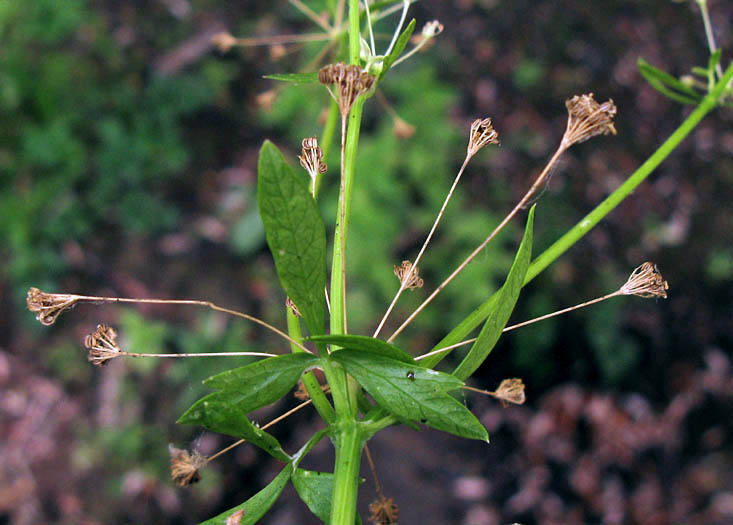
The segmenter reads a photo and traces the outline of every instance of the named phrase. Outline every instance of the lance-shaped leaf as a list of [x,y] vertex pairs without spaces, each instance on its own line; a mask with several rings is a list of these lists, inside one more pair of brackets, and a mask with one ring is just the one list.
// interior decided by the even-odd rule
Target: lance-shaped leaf
[[416,25],[416,20],[413,18],[400,35],[397,40],[389,55],[384,58],[383,64],[383,68],[379,76],[380,81],[392,65],[399,57],[403,52],[413,33]]
[[313,72],[309,73],[291,73],[279,74],[265,75],[264,78],[287,82],[296,85],[314,83],[318,83],[318,72]]
[[663,71],[648,64],[643,58],[639,58],[637,62],[638,69],[647,82],[655,89],[666,96],[678,102],[685,104],[697,104],[702,100],[703,96],[690,87],[686,85],[676,78]]
[[313,336],[306,339],[311,341],[334,345],[347,349],[359,350],[394,359],[410,364],[416,363],[412,356],[399,348],[382,340],[366,336],[342,334],[333,334],[335,335]]
[[239,523],[242,525],[255,525],[277,500],[286,485],[290,479],[292,471],[292,467],[289,463],[268,485],[247,501],[219,515],[204,522],[199,525],[226,525],[228,518],[237,512],[244,511]]
[[482,364],[497,342],[512,313],[520,292],[531,258],[533,235],[533,224],[535,207],[533,206],[529,213],[524,235],[505,283],[499,291],[495,306],[489,315],[474,345],[454,372],[455,377],[465,380]]
[[238,407],[248,413],[256,409],[274,402],[283,397],[296,383],[305,370],[317,364],[319,359],[315,355],[303,353],[288,354],[264,359],[248,365],[221,373],[211,377],[203,382],[206,386],[235,394],[236,403]]
[[267,242],[274,259],[278,276],[283,288],[301,313],[312,335],[324,333],[324,291],[326,283],[326,240],[325,227],[317,207],[309,191],[305,176],[296,175],[273,144],[266,140],[260,151],[258,166],[258,204],[265,230]]
[[430,427],[464,437],[488,441],[488,432],[469,410],[446,392],[462,387],[463,382],[451,375],[409,364],[393,359],[355,350],[341,350],[330,355],[331,359],[341,364],[382,407],[400,419],[418,421]]
[[281,461],[289,461],[290,457],[283,450],[276,438],[252,424],[247,417],[246,413],[238,408],[228,392],[217,392],[208,395],[198,401],[179,419],[178,423],[201,425],[212,431],[246,440],[259,447]]

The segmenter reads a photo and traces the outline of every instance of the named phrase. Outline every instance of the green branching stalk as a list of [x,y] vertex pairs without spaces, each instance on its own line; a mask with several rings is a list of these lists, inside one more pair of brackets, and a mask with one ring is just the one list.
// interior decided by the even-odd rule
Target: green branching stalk
[[[335,414],[333,408],[322,390],[316,377],[311,371],[303,375],[302,381],[316,409],[321,416],[328,424],[335,420]],[[288,307],[286,309],[288,332],[291,337],[295,340],[302,343],[302,334],[300,320]],[[297,346],[291,343],[291,351],[295,353],[303,351]]]
[[[577,224],[532,262],[525,277],[524,286],[528,283],[581,238],[609,213],[639,185],[682,142],[704,117],[716,107],[727,85],[733,77],[733,64],[731,64],[713,89],[678,128],[623,184]],[[485,319],[494,306],[497,295],[494,294],[444,337],[431,351],[437,350],[461,342]],[[449,352],[441,354],[434,355],[422,362],[422,366],[435,367]]]
[[587,215],[570,230],[547,249],[532,262],[525,279],[525,285],[529,282],[587,233],[599,222],[638,187],[677,147],[699,123],[702,119],[716,107],[723,92],[733,76],[733,64],[731,64],[712,90],[687,118],[657,150],[616,190]]

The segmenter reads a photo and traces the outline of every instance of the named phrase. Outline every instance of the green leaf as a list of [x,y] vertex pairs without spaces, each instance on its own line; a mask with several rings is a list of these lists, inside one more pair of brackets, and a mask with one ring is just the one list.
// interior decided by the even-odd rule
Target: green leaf
[[264,78],[292,83],[292,84],[296,85],[314,83],[318,83],[318,72],[312,72],[310,73],[291,73],[279,74],[265,75]]
[[279,279],[285,291],[300,311],[312,335],[322,334],[324,330],[324,291],[326,284],[326,240],[325,227],[317,207],[310,193],[304,177],[297,176],[286,162],[276,147],[266,140],[260,151],[258,166],[258,201],[267,241],[274,259]]
[[383,67],[378,79],[381,80],[392,65],[399,57],[401,55],[414,31],[416,24],[416,20],[413,18],[400,35],[395,43],[395,45],[389,55],[386,56],[383,62]]
[[463,382],[451,375],[409,364],[393,359],[355,350],[341,350],[330,355],[332,359],[341,364],[381,406],[401,419],[415,420],[433,428],[464,437],[489,441],[486,430],[469,410],[446,392],[462,387]]
[[652,87],[669,98],[684,104],[697,104],[703,99],[702,95],[669,74],[648,64],[643,58],[638,58],[637,65],[642,75]]
[[296,383],[306,369],[317,364],[320,359],[314,355],[301,352],[264,359],[248,365],[221,373],[204,380],[205,385],[212,388],[234,392],[242,394],[237,403],[241,409],[248,413],[256,409],[274,402],[283,397]]
[[533,228],[535,205],[530,210],[524,235],[506,280],[504,284],[498,293],[498,298],[495,307],[489,315],[474,345],[454,372],[455,376],[463,380],[469,377],[484,361],[493,348],[500,337],[504,328],[510,317],[519,295],[531,258],[533,235]]
[[336,335],[313,336],[306,339],[311,341],[335,345],[348,349],[359,350],[394,359],[410,364],[416,363],[412,356],[399,348],[382,340],[366,336],[354,335],[348,335],[334,334]]
[[241,525],[252,525],[256,524],[275,502],[278,498],[291,477],[292,467],[288,464],[270,483],[251,498],[245,502],[219,515],[204,522],[199,525],[226,525],[226,521],[231,515],[240,510],[245,511],[241,521]]
[[245,412],[238,408],[230,393],[226,392],[217,392],[208,395],[198,401],[179,419],[178,423],[201,425],[212,431],[246,440],[259,447],[281,461],[289,461],[290,457],[283,450],[277,439],[265,431],[258,428],[249,421]]
[[[291,478],[294,486],[300,498],[308,507],[310,511],[325,523],[329,523],[333,490],[333,484],[334,476],[330,473],[297,469]],[[356,522],[358,525],[362,523],[360,518],[357,514]]]
[[333,474],[329,473],[299,469],[292,475],[292,482],[301,500],[308,506],[309,510],[325,523],[330,523],[330,518],[331,502],[333,490]]

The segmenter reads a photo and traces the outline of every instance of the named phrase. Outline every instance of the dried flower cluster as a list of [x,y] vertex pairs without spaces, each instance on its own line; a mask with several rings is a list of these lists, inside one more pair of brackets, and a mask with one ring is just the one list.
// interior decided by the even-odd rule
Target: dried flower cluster
[[526,401],[525,390],[525,386],[521,378],[512,378],[510,379],[504,379],[494,393],[494,397],[501,400],[505,407],[507,403],[522,404]]
[[613,119],[618,110],[611,99],[601,104],[595,101],[593,93],[581,95],[577,95],[565,101],[568,112],[568,118],[567,127],[562,140],[562,147],[567,148],[574,144],[583,142],[597,135],[616,134],[616,130],[613,123]]
[[469,158],[476,154],[483,147],[488,144],[499,144],[498,133],[493,129],[491,118],[486,118],[482,119],[476,119],[471,125],[469,141],[467,149],[467,155]]
[[422,34],[423,38],[428,39],[433,38],[438,35],[442,33],[444,29],[444,25],[437,20],[432,20],[424,25],[422,29]]
[[327,169],[327,165],[323,161],[323,150],[318,146],[318,142],[316,136],[303,139],[302,144],[302,154],[298,157],[301,165],[309,174],[314,184],[319,174],[325,173]]
[[393,498],[386,498],[381,496],[369,505],[370,516],[369,518],[372,523],[376,525],[388,525],[397,524],[399,521],[399,507],[394,503]]
[[77,295],[59,294],[52,294],[43,292],[37,288],[33,287],[29,289],[27,296],[27,308],[32,312],[36,313],[36,317],[43,325],[48,326],[53,325],[60,314],[64,311],[74,306],[82,297]]
[[328,64],[320,69],[318,76],[320,83],[328,86],[335,84],[338,91],[338,95],[337,100],[342,118],[346,118],[358,96],[368,91],[374,85],[375,77],[369,74],[356,65],[347,65],[344,63]]
[[424,283],[423,279],[419,277],[419,271],[418,267],[414,267],[414,269],[411,273],[413,266],[409,260],[405,260],[399,265],[394,265],[394,272],[402,284],[409,274],[409,277],[404,287],[411,290],[422,287]]
[[191,454],[186,450],[169,446],[169,450],[171,458],[170,462],[171,472],[171,478],[181,487],[193,484],[200,480],[200,475],[199,471],[207,462],[206,457],[194,450]]
[[625,284],[618,290],[625,295],[634,295],[645,298],[661,297],[667,299],[668,282],[664,280],[656,265],[650,262],[645,262],[634,270]]
[[103,324],[99,324],[95,331],[86,336],[84,342],[85,347],[89,350],[88,359],[93,365],[100,366],[110,360],[123,354],[116,342],[116,331],[112,328]]
[[216,34],[212,37],[211,41],[222,53],[226,53],[233,47],[237,44],[237,39],[232,35],[228,32],[221,32]]

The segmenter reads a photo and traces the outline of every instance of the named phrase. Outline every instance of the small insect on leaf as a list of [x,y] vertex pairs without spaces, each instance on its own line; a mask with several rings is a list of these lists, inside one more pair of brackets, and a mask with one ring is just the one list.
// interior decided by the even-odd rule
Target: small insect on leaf
[[406,377],[412,381],[415,381],[415,375],[414,371],[411,370],[407,372]]

